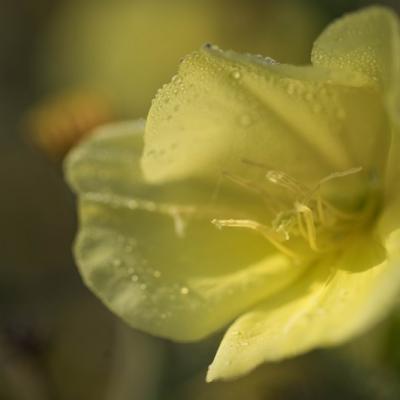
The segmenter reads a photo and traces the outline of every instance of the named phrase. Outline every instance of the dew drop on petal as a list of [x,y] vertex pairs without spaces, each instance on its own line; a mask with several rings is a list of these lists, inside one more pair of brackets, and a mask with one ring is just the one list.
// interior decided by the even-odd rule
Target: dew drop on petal
[[117,267],[121,266],[122,262],[120,259],[114,259],[112,262],[113,266]]
[[160,278],[161,276],[161,272],[157,270],[156,269],[153,273],[153,276],[156,278]]
[[180,292],[182,295],[187,295],[189,293],[189,289],[188,288],[184,286],[185,287],[181,287]]
[[238,79],[240,79],[241,75],[239,71],[235,70],[232,74],[233,78],[237,80]]
[[272,58],[267,56],[268,57],[264,57],[264,59],[265,63],[270,64],[277,64],[277,61],[276,60]]
[[210,43],[205,43],[203,46],[203,48],[208,49],[214,50],[218,50],[218,46],[215,45]]

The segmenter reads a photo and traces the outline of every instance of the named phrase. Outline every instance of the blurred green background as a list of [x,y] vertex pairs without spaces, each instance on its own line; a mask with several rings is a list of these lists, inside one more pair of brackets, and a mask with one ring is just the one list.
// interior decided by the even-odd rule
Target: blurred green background
[[[74,264],[71,247],[76,226],[74,199],[62,179],[61,160],[66,151],[90,129],[100,123],[114,119],[144,117],[158,88],[172,77],[182,56],[208,42],[239,51],[264,54],[279,61],[298,64],[307,63],[313,40],[328,22],[344,13],[372,3],[365,0],[250,0],[244,1],[198,0],[1,0],[0,5],[0,275],[0,400],[56,400],[242,399],[400,399],[400,317],[395,315],[367,335],[341,348],[314,352],[296,359],[262,367],[247,377],[231,383],[204,384],[205,371],[217,347],[219,335],[197,344],[178,345],[137,332],[123,325],[83,286]],[[399,0],[378,2],[400,10]]]

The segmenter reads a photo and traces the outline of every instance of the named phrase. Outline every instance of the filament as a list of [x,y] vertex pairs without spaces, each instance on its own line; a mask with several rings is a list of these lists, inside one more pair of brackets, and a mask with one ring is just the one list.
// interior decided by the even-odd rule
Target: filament
[[256,221],[250,220],[228,219],[224,220],[218,219],[213,219],[211,222],[220,229],[224,227],[230,227],[247,228],[255,231],[261,234],[265,238],[276,248],[283,253],[292,258],[298,258],[298,255],[286,246],[281,243],[282,238],[278,236],[276,231],[271,230],[268,226],[261,224]]

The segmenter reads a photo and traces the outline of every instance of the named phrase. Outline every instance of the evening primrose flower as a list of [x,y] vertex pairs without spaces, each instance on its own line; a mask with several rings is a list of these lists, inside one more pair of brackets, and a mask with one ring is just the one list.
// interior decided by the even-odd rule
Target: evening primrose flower
[[330,25],[315,42],[310,66],[294,67],[257,56],[222,51],[210,44],[186,57],[181,64],[178,75],[157,93],[147,120],[104,127],[70,154],[66,163],[67,178],[79,197],[80,229],[75,248],[76,259],[85,282],[107,306],[132,326],[153,334],[179,341],[198,340],[233,322],[226,333],[208,373],[208,380],[232,378],[247,373],[261,363],[290,357],[317,347],[336,345],[364,331],[381,319],[395,301],[400,284],[400,211],[398,179],[400,150],[399,111],[400,44],[398,19],[389,9],[373,7],[344,17]]

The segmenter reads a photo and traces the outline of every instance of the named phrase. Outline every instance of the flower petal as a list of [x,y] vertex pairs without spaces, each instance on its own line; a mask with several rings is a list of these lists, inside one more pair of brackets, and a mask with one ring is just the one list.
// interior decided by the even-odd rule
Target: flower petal
[[400,121],[400,29],[398,16],[391,10],[381,6],[375,6],[350,14],[332,23],[321,35],[315,43],[312,53],[312,63],[318,66],[361,73],[382,86],[386,92],[386,101],[394,121],[399,125]]
[[208,380],[233,378],[248,372],[264,361],[279,360],[305,352],[313,348],[338,344],[360,333],[379,320],[387,311],[397,295],[400,284],[400,229],[390,235],[386,243],[387,259],[383,248],[372,238],[361,238],[349,245],[346,251],[336,257],[326,258],[310,269],[308,273],[294,285],[275,297],[264,302],[242,316],[230,327],[223,340],[208,373]]
[[334,73],[315,67],[290,67],[249,55],[239,55],[233,52],[223,52],[212,47],[206,47],[185,58],[181,64],[179,74],[161,90],[155,99],[149,113],[145,137],[145,150],[142,165],[146,177],[153,182],[171,181],[189,177],[217,180],[223,170],[245,177],[260,177],[259,171],[243,163],[243,158],[266,163],[271,169],[284,171],[307,183],[315,181],[330,173],[360,165],[381,168],[386,154],[388,138],[381,132],[387,132],[385,115],[379,94],[373,85],[350,74]]
[[[142,146],[143,123],[132,123],[103,128],[71,153],[66,162],[66,171],[69,182],[79,196],[80,220],[80,230],[75,247],[76,259],[85,282],[104,303],[132,326],[157,335],[184,341],[198,339],[218,329],[265,297],[275,293],[293,282],[301,273],[304,267],[295,265],[282,255],[273,250],[264,239],[255,234],[245,230],[228,229],[221,232],[211,224],[211,218],[196,214],[185,214],[184,204],[171,203],[171,196],[175,195],[179,200],[180,185],[152,186],[144,181],[139,168],[139,158]],[[193,185],[187,184],[194,197],[196,193]]]

